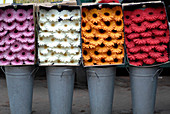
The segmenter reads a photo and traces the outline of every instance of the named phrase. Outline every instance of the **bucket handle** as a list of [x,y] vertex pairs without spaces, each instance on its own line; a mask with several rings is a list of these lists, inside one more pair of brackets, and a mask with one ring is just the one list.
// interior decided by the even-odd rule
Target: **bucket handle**
[[87,72],[91,73],[90,72],[95,74],[98,79],[99,79],[99,78],[98,74],[94,71],[87,71]]
[[[67,72],[71,70],[69,69],[65,69],[60,76],[62,80],[62,78],[65,72]],[[74,72],[70,75],[72,76],[75,72],[75,70],[72,71]]]
[[[39,69],[39,67],[35,67],[37,68],[34,68],[30,74],[29,78],[30,80],[31,75],[36,74]],[[5,71],[1,65],[1,69],[5,75],[6,75]],[[33,78],[35,77],[34,75]]]

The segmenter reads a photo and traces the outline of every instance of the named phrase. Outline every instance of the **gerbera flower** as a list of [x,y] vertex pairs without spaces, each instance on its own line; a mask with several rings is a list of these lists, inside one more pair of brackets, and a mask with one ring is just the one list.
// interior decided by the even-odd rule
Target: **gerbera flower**
[[30,55],[29,54],[26,50],[22,50],[18,53],[17,54],[17,58],[19,58],[21,60],[27,60]]
[[128,35],[127,34],[127,38],[131,40],[139,37],[141,35],[138,33],[132,33]]
[[140,23],[144,21],[145,17],[144,19],[144,14],[145,12],[141,9],[135,9],[132,13],[131,17],[132,21],[136,23]]
[[114,39],[115,39],[119,38],[122,34],[122,32],[118,32],[118,31],[113,29],[112,31],[108,32],[109,36]]
[[52,34],[54,38],[61,40],[65,38],[66,36],[66,34],[65,33],[61,31],[56,31],[58,32],[52,33]]
[[105,21],[109,21],[113,20],[114,16],[115,16],[113,10],[109,8],[102,8],[99,13],[100,13],[100,17]]
[[41,23],[47,22],[47,18],[46,17],[47,11],[43,9],[40,9],[39,11],[40,15],[39,13],[40,19],[39,17],[39,22],[43,22]]
[[47,30],[46,26],[45,26],[47,22],[39,22],[39,25],[40,29],[44,31],[45,30]]
[[23,34],[25,37],[30,37],[35,34],[34,33],[33,31],[26,30],[28,31],[24,31]]
[[73,20],[75,21],[71,21],[72,25],[71,29],[76,31],[80,31],[81,25],[80,21],[78,20]]
[[27,18],[28,20],[32,20],[33,18],[33,8],[31,8],[27,10]]
[[26,38],[23,34],[21,37],[16,38],[16,40],[22,43],[26,43],[28,41],[27,36]]
[[88,9],[83,7],[82,9],[81,16],[83,22],[87,22],[88,20],[88,16],[89,10]]
[[157,58],[156,61],[159,62],[165,63],[166,62],[169,60],[167,51],[163,52],[165,53],[162,53],[161,57]]
[[155,59],[151,58],[146,58],[142,61],[146,64],[149,64],[150,65],[155,63]]
[[33,65],[34,63],[35,62],[31,60],[27,60],[23,62],[27,65]]
[[169,41],[169,30],[165,33],[164,34],[162,37],[157,37],[161,43],[168,43]]
[[134,53],[136,53],[140,51],[140,46],[136,46],[131,48],[130,47],[129,52]]
[[73,60],[77,61],[80,60],[80,59],[82,56],[80,52],[78,52],[74,55],[71,55],[72,59]]
[[141,37],[151,37],[152,36],[152,32],[147,30],[145,30],[145,32],[140,33]]
[[126,46],[127,48],[131,48],[135,46],[135,43],[132,41],[125,40]]
[[80,33],[79,33],[75,31],[71,30],[65,33],[67,37],[73,40],[79,38],[80,37]]
[[84,60],[84,65],[87,66],[93,66],[96,62],[94,59],[90,58],[89,60],[85,61]]
[[76,10],[72,10],[70,14],[71,16],[71,20],[80,20],[81,14],[79,9],[74,9]]
[[23,45],[23,49],[28,50],[26,51],[34,50],[35,46],[35,44],[33,43],[26,43],[24,44]]
[[140,60],[137,60],[133,61],[129,61],[130,64],[136,66],[142,66],[143,64],[144,63]]
[[98,61],[95,62],[97,63],[93,65],[109,65],[110,63],[111,62],[107,62],[104,58],[102,58]]
[[[58,21],[59,17],[61,14],[61,13],[60,13],[56,10],[54,9],[52,9],[47,12],[49,13],[46,13],[46,18],[50,21],[54,21],[54,22]],[[61,12],[63,13],[65,12]]]
[[35,59],[35,54],[34,50],[31,50],[28,55],[29,55],[28,58],[30,60],[34,61]]
[[41,45],[45,45],[47,43],[43,40],[45,39],[46,39],[46,38],[39,36],[38,37],[38,43],[41,47]]
[[95,46],[100,45],[103,43],[104,39],[96,37],[89,39],[89,43]]
[[40,61],[41,62],[45,62],[46,58],[47,60],[46,56],[39,51],[38,52],[38,57]]
[[57,47],[57,45],[61,42],[59,41],[53,37],[50,37],[48,42],[46,42],[47,46],[50,47]]
[[112,9],[114,13],[114,20],[119,21],[122,19],[123,15],[121,6],[116,6],[112,8]]
[[88,49],[84,48],[82,50],[83,60],[88,61],[90,58],[90,53]]
[[90,20],[92,22],[99,22],[101,19],[100,14],[100,10],[94,8],[90,10],[88,14],[88,18],[87,16],[88,20]]
[[102,43],[106,46],[113,46],[116,42],[116,40],[110,37],[109,37],[105,39],[104,38],[104,42],[102,38],[102,42],[100,43]]
[[138,24],[133,23],[131,26],[133,31],[137,32],[141,33],[139,32],[144,32],[146,29],[145,25],[143,24],[145,23],[136,23]]
[[149,21],[153,21],[157,20],[159,15],[158,14],[155,8],[147,8],[143,11],[146,12],[144,14],[145,20]]
[[156,45],[155,48],[157,51],[162,52],[166,50],[167,49],[167,45],[162,45],[164,44],[160,45]]
[[59,54],[58,54],[54,52],[49,52],[47,55],[48,61],[50,62],[54,62],[55,61],[60,57]]
[[0,21],[4,20],[3,19],[3,14],[4,12],[1,8],[0,11]]
[[165,20],[166,18],[166,12],[164,7],[160,7],[156,9],[158,17],[156,17],[160,20]]
[[14,29],[13,31],[10,31],[9,35],[10,37],[15,39],[22,36],[22,32],[18,32],[20,31]]
[[[104,39],[108,38],[108,32],[102,29],[97,30],[96,32],[94,32],[96,37],[100,38],[104,38]],[[92,30],[93,30],[93,29],[92,28]],[[86,37],[86,36],[85,35],[85,37]]]
[[18,22],[16,26],[16,30],[20,31],[24,31],[28,28],[29,24],[28,21],[23,21],[25,22]]
[[164,33],[166,32],[166,30],[162,30],[154,29],[153,28],[152,33],[157,36],[161,36],[165,34]]
[[68,62],[67,65],[79,65],[79,61],[77,60],[71,60],[69,64]]
[[[81,26],[81,30],[84,31],[91,29],[90,28],[90,22],[86,22],[82,21]],[[100,26],[101,28],[101,25]]]
[[32,36],[27,38],[27,42],[30,43],[34,43],[35,41],[35,36],[34,35]]
[[114,21],[105,21],[101,23],[102,27],[101,25],[102,29],[103,29],[107,31],[111,31],[115,28],[116,24],[116,22]]
[[61,54],[59,58],[60,60],[60,61],[64,62],[64,63],[72,61],[71,60],[71,56],[69,54],[65,53],[66,54]]
[[75,41],[71,42],[71,45],[76,47],[80,46],[80,38],[79,37],[75,39],[73,40]]
[[121,32],[123,31],[124,23],[123,25],[123,20],[119,20],[121,21],[116,21],[116,25],[114,29]]
[[146,44],[147,40],[148,39],[136,38],[138,39],[133,39],[133,42],[138,45]]
[[124,46],[123,45],[119,45],[115,43],[114,46],[113,46],[110,48],[112,52],[117,53],[121,53],[124,48]]
[[21,43],[20,43],[16,41],[11,45],[10,50],[13,52],[18,52],[22,50],[22,46]]
[[64,38],[66,39],[62,39],[64,40],[60,42],[61,46],[64,47],[71,47],[70,43],[71,45],[71,40]]
[[162,24],[160,24],[159,28],[162,29],[167,29],[168,28],[168,24],[167,20],[162,20],[162,22],[161,20]]
[[7,50],[4,54],[4,56],[3,57],[8,60],[10,61],[16,58],[16,54],[11,51],[12,50]]
[[124,50],[122,50],[122,52],[116,54],[116,58],[119,59],[123,59],[124,57]]
[[67,31],[71,29],[72,25],[70,24],[73,24],[69,22],[71,21],[65,20],[61,21],[58,23],[58,25],[60,30],[63,31]]
[[136,58],[134,54],[128,53],[128,59],[132,61],[135,60],[136,60]]
[[121,37],[120,35],[120,37],[116,39],[117,44],[119,45],[123,45],[124,43],[124,35],[123,33]]
[[132,23],[131,17],[132,11],[124,11],[124,21],[125,25],[131,25]]
[[2,59],[0,59],[0,65],[9,65],[10,63],[10,61],[9,61],[4,58]]
[[29,22],[28,30],[30,31],[34,31],[34,27],[35,29],[34,24],[34,20],[33,20]]
[[105,60],[111,62],[109,61],[113,61],[116,57],[116,54],[110,50],[107,51],[107,55],[105,59]]
[[23,65],[23,61],[17,58],[12,61],[11,62],[12,65]]
[[113,60],[114,61],[110,63],[112,64],[122,64],[123,63],[123,59],[120,59],[116,58]]
[[26,11],[22,9],[18,9],[16,13],[16,17],[15,17],[17,21],[21,22],[26,20],[27,18],[27,12]]
[[2,15],[2,17],[5,22],[10,23],[14,21],[16,17],[16,11],[13,9],[6,9]]
[[155,47],[148,45],[143,45],[145,46],[141,46],[141,51],[145,52],[149,52]]
[[142,60],[148,57],[148,55],[149,54],[140,52],[135,54],[134,53],[135,58],[141,60]]
[[110,49],[107,45],[106,47],[102,42],[102,44],[96,47],[96,51],[100,52],[98,53],[103,53],[108,51]]
[[159,38],[154,36],[150,37],[152,38],[147,38],[146,41],[147,43],[152,45],[157,44],[161,43],[160,42]]
[[153,51],[150,51],[149,54],[149,56],[155,59],[159,58],[160,56],[161,58],[162,53]]
[[[83,27],[83,29],[85,29],[90,27],[90,26],[94,29],[98,29],[96,30],[101,29],[102,29],[102,24],[103,22],[102,21],[98,22],[89,22],[91,21],[85,23],[87,24],[86,27],[86,28]],[[83,24],[83,23],[82,22],[82,24]]]
[[38,51],[44,55],[48,54],[48,48],[49,50],[48,46],[44,45],[45,46],[40,46],[38,49]]
[[71,17],[71,12],[68,10],[62,10],[60,13],[60,18],[64,20],[72,18]]
[[75,53],[80,52],[80,49],[81,48],[72,46],[66,51],[70,54],[77,54]]
[[56,59],[58,60],[54,61],[54,65],[64,65],[67,64],[61,61],[59,60],[61,59]]
[[57,31],[59,26],[58,27],[58,22],[47,22],[46,21],[45,26],[48,30],[48,31],[55,32]]
[[[3,41],[0,40],[0,45],[1,45],[5,44],[3,42],[5,41],[6,44],[9,45],[14,43],[16,41],[14,39],[9,37],[9,35],[5,36]],[[1,38],[0,37],[0,39],[1,39]]]
[[[90,30],[82,31],[82,35],[86,37],[87,38],[93,38],[96,33],[97,38],[99,35],[99,34],[97,34],[95,29],[88,29]],[[97,35],[98,35],[98,36],[97,37]],[[100,36],[101,36],[102,35],[100,35]]]
[[104,54],[99,53],[96,49],[93,49],[89,50],[89,53],[92,59],[96,60],[100,60],[103,55]]
[[148,29],[153,29],[157,28],[161,25],[161,21],[159,20],[155,21],[147,21],[143,22],[144,26]]
[[1,31],[2,31],[4,27],[5,30],[11,30],[15,29],[15,28],[17,24],[16,22],[6,23],[0,22],[0,27],[1,25],[0,30]]
[[87,43],[82,43],[82,47],[85,48],[95,48],[95,46],[90,44],[89,42],[85,42]]
[[0,32],[0,37],[2,37],[6,35],[8,31],[4,30],[3,30],[1,31]]
[[132,30],[132,26],[130,25],[125,25],[125,33],[129,34],[133,32]]

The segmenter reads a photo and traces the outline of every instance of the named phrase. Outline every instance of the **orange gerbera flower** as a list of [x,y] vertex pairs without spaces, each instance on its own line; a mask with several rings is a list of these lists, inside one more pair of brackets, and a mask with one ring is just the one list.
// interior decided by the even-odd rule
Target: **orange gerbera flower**
[[82,21],[87,22],[88,20],[88,16],[89,10],[86,8],[82,8],[82,13],[81,11],[82,15],[81,13]]
[[101,22],[89,22],[92,28],[96,29],[99,30],[97,29],[102,29],[102,27]]
[[102,23],[102,28],[107,31],[111,31],[115,28],[116,24],[116,22],[114,21],[105,21],[103,22]]
[[115,31],[116,30],[122,32],[123,31],[124,23],[123,25],[123,20],[119,20],[121,21],[116,21]]
[[109,8],[102,8],[100,12],[100,14],[101,18],[105,21],[109,21],[113,20],[114,16],[113,10]]
[[88,19],[92,22],[99,22],[101,19],[100,15],[99,17],[100,14],[99,13],[100,11],[99,10],[94,8],[95,9],[91,9],[88,14]]
[[85,66],[92,66],[97,63],[96,62],[94,59],[91,58],[86,61],[84,61]]
[[102,55],[103,54],[99,53],[96,49],[93,49],[89,50],[90,55],[93,59],[97,60],[101,59]]
[[117,53],[116,58],[119,59],[123,59],[124,57],[124,49],[119,53]]
[[89,42],[89,39],[85,38],[86,37],[81,37],[82,39],[82,43],[86,43]]
[[95,33],[96,37],[100,38],[104,38],[104,39],[108,37],[108,32],[104,31],[106,30],[101,29],[97,30],[96,31],[96,35]]
[[108,50],[106,54],[108,55],[106,56],[105,60],[110,62],[111,60],[112,62],[115,57],[116,59],[116,53],[115,53],[110,50]]
[[104,39],[96,37],[89,39],[90,44],[95,45],[93,46],[101,45],[103,43]]
[[84,48],[82,50],[83,60],[87,61],[88,60],[90,59],[90,52],[89,54],[88,49]]
[[82,35],[87,38],[93,38],[96,32],[96,30],[94,29],[89,29],[85,31],[82,31]]
[[122,34],[122,32],[118,32],[118,31],[113,29],[113,30],[108,33],[111,38],[115,39],[119,38]]
[[114,64],[122,64],[123,63],[123,59],[119,59],[115,58],[112,62],[109,63]]
[[104,45],[108,46],[112,46],[116,43],[116,39],[114,39],[110,37],[106,38],[103,42]]
[[122,20],[123,15],[121,6],[115,6],[117,7],[113,7],[112,9],[114,13],[115,16],[114,17],[115,20],[118,21]]
[[119,45],[116,43],[115,42],[114,46],[111,47],[111,51],[116,53],[120,53],[124,48],[123,45]]
[[81,26],[81,30],[84,31],[91,29],[90,28],[90,23],[88,22],[82,21]]
[[108,51],[110,49],[108,48],[110,47],[106,46],[102,43],[102,44],[96,47],[96,49],[99,53],[103,53]]
[[95,46],[90,44],[89,42],[85,42],[87,43],[82,43],[82,47],[85,48],[95,48]]
[[117,38],[116,42],[118,42],[116,43],[120,45],[124,44],[124,33],[122,31],[122,35],[118,38]]

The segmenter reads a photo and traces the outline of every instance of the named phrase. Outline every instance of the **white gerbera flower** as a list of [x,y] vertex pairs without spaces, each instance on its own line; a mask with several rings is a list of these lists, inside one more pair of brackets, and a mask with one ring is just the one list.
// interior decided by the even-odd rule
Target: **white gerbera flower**
[[74,10],[72,10],[71,13],[71,18],[72,16],[71,20],[80,20],[81,16],[80,10],[78,9]]
[[72,57],[70,57],[72,56],[66,53],[65,54],[61,54],[59,58],[60,60],[61,61],[67,63],[65,62],[70,62]]
[[68,63],[66,64],[69,65],[78,65],[79,64],[79,60],[73,60],[73,59]]
[[70,45],[72,42],[72,40],[65,38],[64,37],[63,41],[60,42],[61,46],[65,48],[66,47],[71,47],[71,45]]
[[82,53],[78,52],[74,55],[72,55],[72,59],[75,60],[80,60],[81,56],[81,54]]
[[66,35],[65,33],[61,31],[56,31],[58,32],[53,33],[53,37],[60,40],[64,39]]
[[60,18],[64,20],[72,18],[71,17],[71,12],[68,10],[64,10],[60,12]]
[[56,32],[57,29],[58,31],[58,22],[46,22],[45,24],[45,28],[49,30],[47,31]]
[[46,15],[47,13],[47,11],[43,9],[41,9],[40,11],[39,9],[39,13],[40,19],[39,17],[39,22],[42,22],[43,23],[47,21]]
[[43,54],[43,55],[47,55],[48,53],[48,46],[45,45],[43,46],[38,47],[39,52]]
[[71,30],[67,32],[66,31],[66,36],[71,39],[73,40],[79,37],[80,33],[79,33],[75,31]]
[[54,65],[64,65],[66,64],[59,59],[58,58],[55,62],[54,60]]
[[66,53],[67,49],[68,48],[65,48],[61,47],[60,43],[57,47],[49,48],[49,50],[57,53],[62,53],[62,54]]
[[69,48],[67,52],[70,54],[77,54],[75,53],[80,52],[80,48],[79,47],[75,47],[71,46],[73,47]]
[[71,21],[72,25],[72,29],[71,27],[72,30],[80,31],[81,25],[80,21],[78,20],[73,20],[75,21]]
[[46,62],[44,61],[48,59],[47,58],[46,55],[42,54],[39,50],[38,53],[38,57],[41,63],[42,62]]
[[74,41],[70,44],[75,47],[81,46],[80,45],[80,38],[78,38],[74,39]]
[[49,40],[49,42],[47,42],[47,46],[52,47],[57,47],[57,46],[60,42],[56,39],[54,37],[50,37]]
[[46,15],[48,20],[50,21],[54,21],[54,22],[58,21],[59,17],[59,13],[58,10],[52,9],[49,11],[48,12]]
[[66,31],[70,30],[72,26],[70,22],[71,21],[65,20],[61,21],[60,21],[58,25],[60,30],[62,31]]
[[38,43],[40,46],[45,45],[44,38],[45,37],[38,36]]
[[49,54],[48,52],[47,57],[49,62],[53,62],[57,60],[59,58],[59,54],[58,54],[54,52],[49,51]]
[[48,37],[52,36],[52,33],[47,31],[43,31],[39,33],[39,36],[42,37]]
[[39,22],[39,25],[40,29],[44,31],[45,30],[47,30],[46,25],[45,27],[46,22]]

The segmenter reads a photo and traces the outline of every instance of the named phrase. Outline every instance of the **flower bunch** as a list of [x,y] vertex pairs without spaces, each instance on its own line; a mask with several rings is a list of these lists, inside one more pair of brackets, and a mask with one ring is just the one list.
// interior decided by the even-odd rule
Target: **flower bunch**
[[39,28],[40,26],[38,42],[39,46],[38,50],[39,52],[38,56],[41,65],[78,65],[81,56],[80,44],[80,17],[81,19],[80,13],[80,9],[73,9],[72,11],[66,10],[58,11],[57,9],[53,9],[49,10],[48,11],[44,9],[40,9],[39,18]]
[[141,9],[136,9],[132,11],[124,11],[125,34],[126,45],[127,49],[127,53],[130,64],[137,66],[150,65],[158,63],[164,63],[168,61],[168,55],[167,48],[169,41],[169,32],[166,14],[164,7],[159,7],[155,8],[149,7],[143,10]]
[[35,43],[34,30],[33,9],[33,8],[28,9],[22,8],[21,8],[14,10],[13,8],[9,8],[9,9],[2,10],[0,9],[0,50],[0,65],[24,65],[22,64],[33,65],[34,63],[34,58],[35,60],[34,54],[35,46],[34,41]]
[[81,25],[82,43],[82,50],[83,58],[85,66],[102,65],[118,64],[122,64],[123,63],[124,53],[124,48],[123,46],[124,42],[123,23],[122,16],[123,18],[122,9],[120,6],[115,6],[113,7],[107,7],[99,9],[94,8],[90,9],[89,9],[85,7],[82,8],[82,21]]

